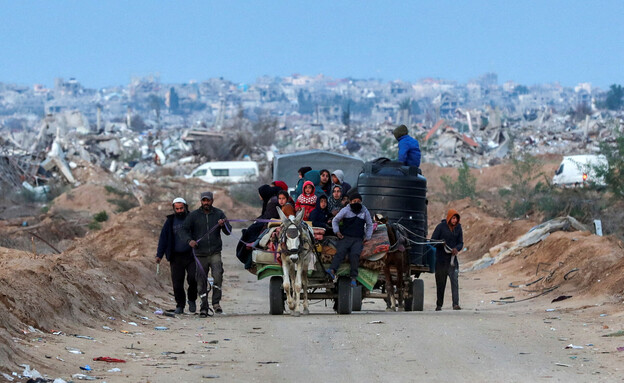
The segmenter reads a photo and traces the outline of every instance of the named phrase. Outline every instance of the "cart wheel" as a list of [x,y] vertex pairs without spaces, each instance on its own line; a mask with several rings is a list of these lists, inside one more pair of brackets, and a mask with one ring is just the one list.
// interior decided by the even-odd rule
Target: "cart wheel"
[[357,287],[353,288],[352,289],[352,311],[361,311],[362,307],[362,292],[363,286],[359,285]]
[[271,315],[282,315],[284,311],[284,299],[283,282],[283,278],[279,276],[274,276],[270,278],[269,293],[269,307]]
[[352,311],[352,299],[353,295],[352,292],[352,288],[350,285],[350,278],[344,277],[340,277],[338,281],[337,310],[338,314],[350,314]]
[[424,281],[421,279],[416,279],[410,283],[409,296],[405,302],[405,311],[423,311],[424,307]]

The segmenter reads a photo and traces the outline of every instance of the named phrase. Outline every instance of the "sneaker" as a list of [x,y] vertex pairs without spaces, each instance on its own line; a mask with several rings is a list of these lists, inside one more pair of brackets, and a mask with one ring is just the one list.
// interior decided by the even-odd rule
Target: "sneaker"
[[336,280],[337,282],[337,277],[332,269],[327,269],[326,272],[335,284]]
[[442,307],[441,309],[441,306],[437,306],[435,310],[436,311],[441,311]]
[[458,305],[454,305],[453,308],[453,310],[461,310],[461,307]]
[[195,301],[190,301],[189,299],[188,303],[189,307],[189,312],[191,313],[195,313],[197,308],[196,305]]
[[176,307],[176,309],[174,311],[175,314],[183,314],[184,312],[184,308],[182,307]]
[[354,288],[357,287],[357,281],[354,279],[352,279],[350,285],[350,286]]
[[220,305],[217,303],[218,304],[213,304],[214,312],[218,314],[223,314],[223,311]]

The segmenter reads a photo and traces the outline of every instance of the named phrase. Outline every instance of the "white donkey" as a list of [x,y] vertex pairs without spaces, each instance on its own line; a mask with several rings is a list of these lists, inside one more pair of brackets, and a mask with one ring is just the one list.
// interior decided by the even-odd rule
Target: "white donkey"
[[283,283],[283,288],[286,293],[288,306],[291,311],[291,315],[300,316],[299,308],[300,294],[303,289],[303,315],[309,314],[307,289],[308,283],[308,265],[313,249],[313,242],[308,225],[304,222],[302,222],[304,210],[300,210],[295,217],[292,216],[288,217],[278,208],[278,212],[282,221],[280,235],[280,254],[284,276]]

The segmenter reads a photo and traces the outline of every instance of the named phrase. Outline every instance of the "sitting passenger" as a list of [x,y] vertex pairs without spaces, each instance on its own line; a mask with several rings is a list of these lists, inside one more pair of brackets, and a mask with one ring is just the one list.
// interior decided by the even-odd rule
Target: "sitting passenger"
[[342,187],[342,192],[343,196],[346,196],[351,188],[351,185],[345,182],[344,179],[344,173],[342,170],[338,169],[331,174],[332,183],[335,185],[341,185]]
[[303,188],[303,192],[297,199],[295,204],[295,208],[297,212],[304,208],[304,213],[303,220],[308,220],[309,216],[312,211],[316,207],[317,197],[315,194],[315,189],[314,184],[310,181],[305,181]]
[[328,199],[328,207],[330,212],[333,217],[345,206],[345,202],[342,199],[342,185],[332,185],[332,191]]
[[320,182],[318,185],[321,190],[325,193],[325,195],[329,197],[331,193],[331,184],[332,186],[331,178],[329,170],[325,169],[322,169],[319,174],[320,174]]
[[328,208],[328,199],[325,195],[321,195],[318,199],[316,208],[310,213],[310,218],[313,227],[323,228],[327,229],[327,228],[331,223],[332,215]]
[[305,174],[311,170],[312,170],[312,168],[308,166],[303,166],[305,167],[301,167],[298,171],[298,175],[299,177],[294,193],[294,198],[298,198],[298,197],[302,192],[303,184],[306,180],[304,178]]
[[287,191],[282,190],[278,194],[278,200],[279,206],[286,217],[295,216],[296,212],[295,211],[294,202],[290,196]]
[[262,185],[258,190],[260,197],[263,202],[262,212],[258,219],[262,219],[266,220],[279,218],[279,214],[277,212],[278,200],[277,196],[278,192],[282,190],[281,188],[276,186]]
[[271,186],[276,186],[280,188],[285,191],[288,191],[288,187],[286,183],[285,182],[280,180],[276,180],[271,183]]

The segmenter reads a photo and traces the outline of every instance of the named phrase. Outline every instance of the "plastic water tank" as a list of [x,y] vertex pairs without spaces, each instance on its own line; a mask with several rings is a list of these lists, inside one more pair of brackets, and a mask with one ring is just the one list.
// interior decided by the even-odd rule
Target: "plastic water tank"
[[[374,161],[365,163],[363,171],[358,177],[357,190],[362,196],[364,204],[373,215],[379,213],[387,217],[390,223],[400,223],[414,234],[409,234],[412,241],[423,243],[427,237],[427,179],[420,174],[419,168],[406,166],[399,162],[381,158]],[[422,265],[428,263],[424,256],[424,245],[412,243],[410,251],[410,264]]]

